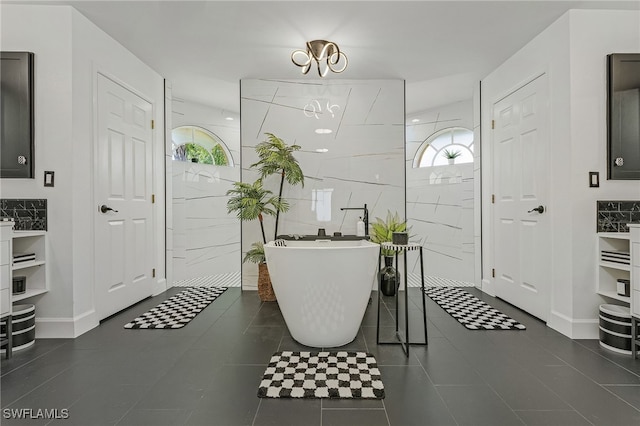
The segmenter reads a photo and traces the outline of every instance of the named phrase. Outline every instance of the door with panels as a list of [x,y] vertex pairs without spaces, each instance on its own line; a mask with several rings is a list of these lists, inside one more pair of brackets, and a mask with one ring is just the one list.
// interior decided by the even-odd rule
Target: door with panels
[[493,105],[493,116],[494,212],[493,211],[494,231],[495,287],[497,296],[545,321],[548,319],[550,300],[550,227],[547,204],[549,189],[549,142],[547,94],[547,77],[543,74],[519,88]]
[[152,105],[140,96],[105,76],[98,74],[97,91],[97,122],[95,192],[95,291],[96,310],[100,320],[107,317],[151,295],[153,270],[152,262],[153,246],[152,224],[153,220],[152,199]]

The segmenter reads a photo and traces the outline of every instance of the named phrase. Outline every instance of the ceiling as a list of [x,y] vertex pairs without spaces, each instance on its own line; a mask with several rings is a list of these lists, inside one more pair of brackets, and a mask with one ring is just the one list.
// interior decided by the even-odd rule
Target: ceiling
[[245,78],[318,78],[313,69],[305,77],[289,58],[293,50],[305,48],[306,40],[323,39],[335,42],[348,57],[350,64],[344,73],[326,77],[355,79],[384,78],[406,80],[407,113],[419,112],[434,106],[471,98],[474,85],[570,8],[629,9],[640,10],[640,0],[624,1],[454,1],[232,1],[18,1],[10,3],[70,4],[172,83],[175,96],[239,112],[239,80]]

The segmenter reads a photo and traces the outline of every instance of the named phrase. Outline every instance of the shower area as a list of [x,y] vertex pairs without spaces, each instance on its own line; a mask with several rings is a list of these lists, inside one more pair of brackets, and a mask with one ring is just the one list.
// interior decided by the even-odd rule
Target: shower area
[[167,185],[171,192],[171,207],[168,211],[167,222],[170,226],[168,234],[171,250],[168,265],[174,287],[211,286],[240,287],[240,222],[233,216],[228,214],[226,207],[227,199],[226,192],[240,177],[240,137],[239,114],[225,110],[174,97],[171,109],[171,147],[167,151],[167,160],[171,176]]
[[[479,139],[477,130],[474,125],[474,102],[470,99],[425,110],[407,115],[406,128],[406,180],[407,222],[410,229],[411,240],[423,246],[425,270],[425,286],[466,287],[479,281],[478,251],[480,246],[479,205],[479,150],[474,142]],[[419,265],[412,265],[409,277],[409,286],[419,286]]]

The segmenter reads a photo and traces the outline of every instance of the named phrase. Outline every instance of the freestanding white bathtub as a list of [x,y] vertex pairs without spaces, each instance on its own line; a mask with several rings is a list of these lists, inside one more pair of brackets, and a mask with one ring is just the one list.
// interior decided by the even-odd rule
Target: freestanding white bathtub
[[264,246],[269,273],[279,306],[292,336],[298,342],[311,347],[336,347],[344,345],[355,339],[370,297],[378,267],[379,245],[365,240],[345,241],[315,240],[317,241],[285,241],[286,246],[276,246],[273,240]]

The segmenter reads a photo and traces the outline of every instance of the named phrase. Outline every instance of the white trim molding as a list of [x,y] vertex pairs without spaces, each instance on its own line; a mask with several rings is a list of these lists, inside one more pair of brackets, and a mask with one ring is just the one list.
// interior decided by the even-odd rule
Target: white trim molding
[[552,310],[550,313],[549,320],[547,326],[572,339],[599,339],[599,319],[573,319],[556,311]]

